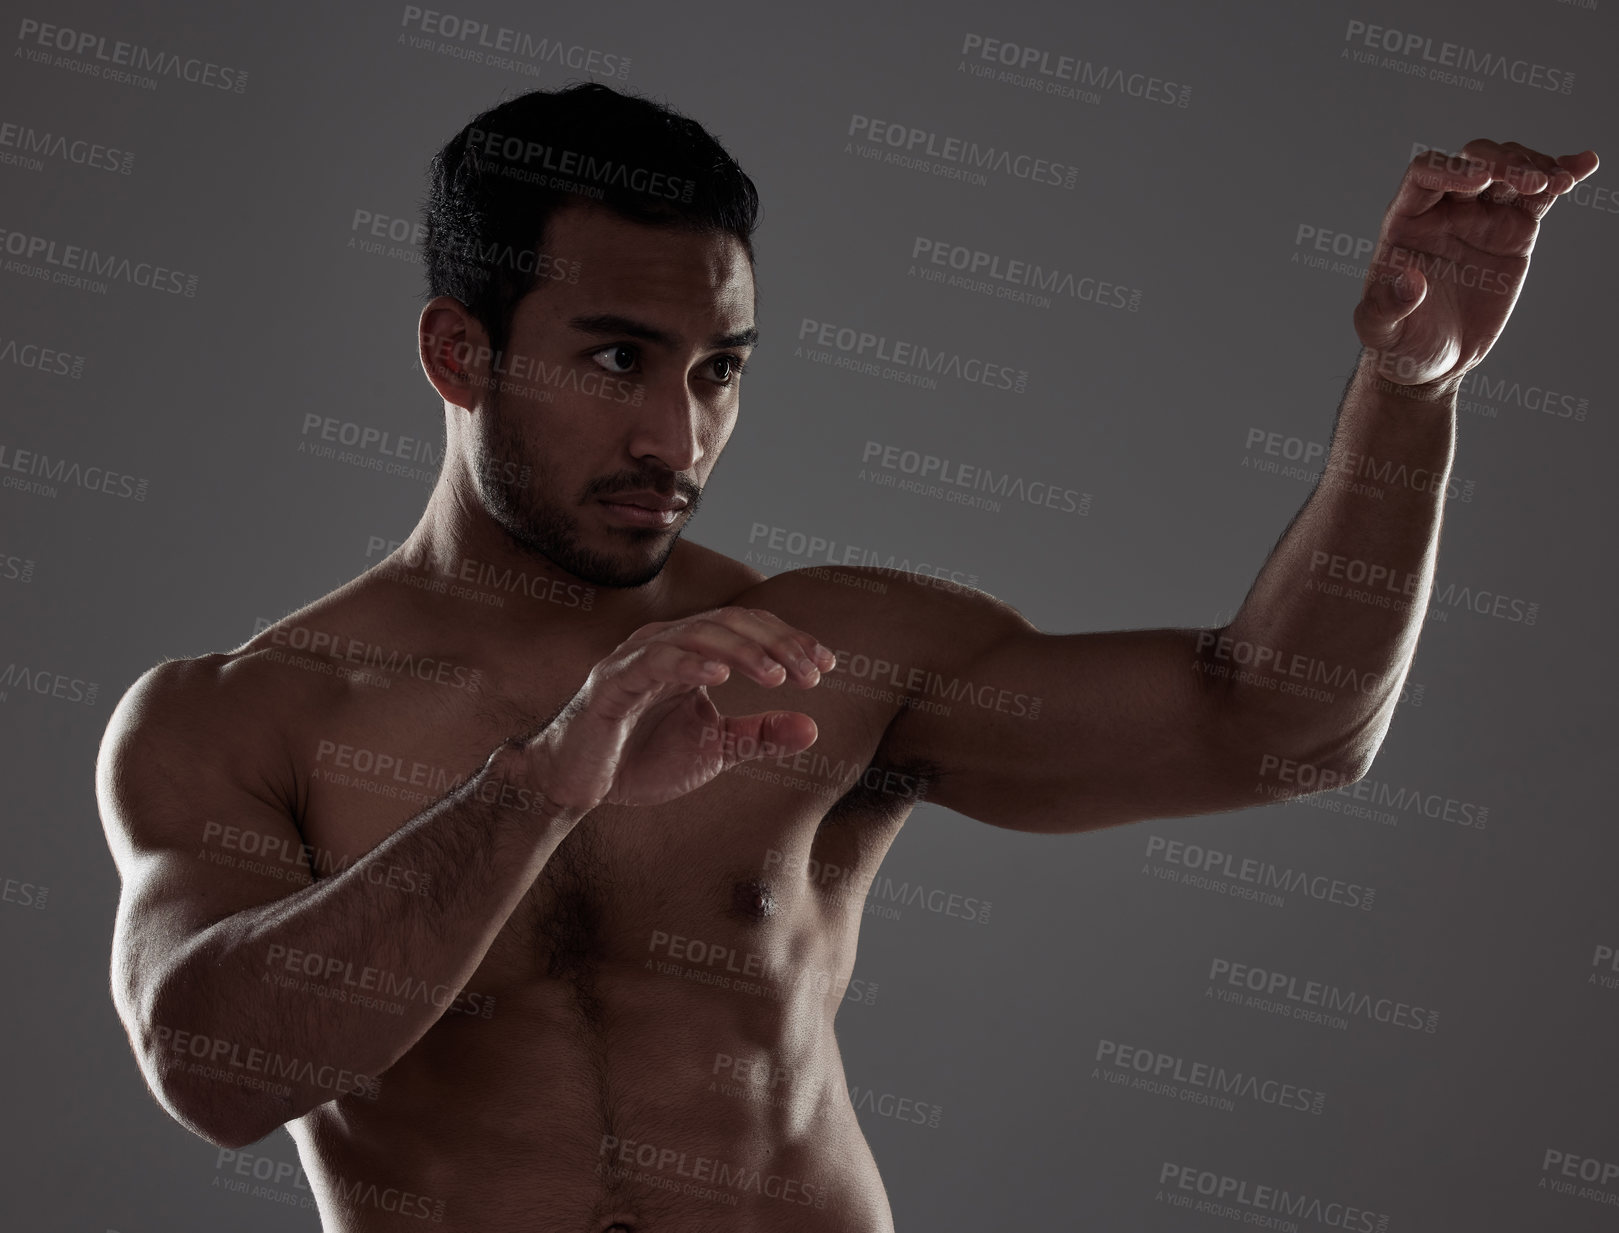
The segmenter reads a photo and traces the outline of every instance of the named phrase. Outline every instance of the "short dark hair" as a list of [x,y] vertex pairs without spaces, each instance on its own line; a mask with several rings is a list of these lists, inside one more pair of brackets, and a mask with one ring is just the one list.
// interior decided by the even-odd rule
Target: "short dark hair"
[[432,158],[422,228],[428,299],[445,294],[459,300],[484,327],[495,351],[505,347],[515,306],[541,279],[539,251],[551,214],[571,202],[592,202],[633,221],[735,235],[753,262],[751,236],[757,224],[758,196],[754,184],[716,139],[696,122],[655,101],[626,94],[599,83],[581,83],[558,90],[527,92],[478,115]]

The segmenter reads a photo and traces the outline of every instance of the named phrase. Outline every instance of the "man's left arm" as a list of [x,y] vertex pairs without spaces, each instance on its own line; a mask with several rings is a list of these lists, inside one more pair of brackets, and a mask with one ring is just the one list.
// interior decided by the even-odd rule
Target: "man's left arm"
[[[1598,165],[1594,152],[1553,159],[1517,144],[1470,141],[1458,159],[1435,152],[1414,158],[1386,215],[1354,320],[1364,350],[1345,395],[1318,487],[1276,546],[1232,622],[1217,630],[1163,630],[1056,636],[1039,633],[1008,608],[983,599],[960,602],[933,624],[957,635],[927,648],[945,705],[911,705],[902,710],[885,735],[883,757],[930,767],[929,799],[987,823],[1030,831],[1075,831],[1151,818],[1217,812],[1347,783],[1365,774],[1388,727],[1426,615],[1454,449],[1456,389],[1498,339],[1522,286],[1542,214]],[[1038,714],[1008,699],[1040,697]]]

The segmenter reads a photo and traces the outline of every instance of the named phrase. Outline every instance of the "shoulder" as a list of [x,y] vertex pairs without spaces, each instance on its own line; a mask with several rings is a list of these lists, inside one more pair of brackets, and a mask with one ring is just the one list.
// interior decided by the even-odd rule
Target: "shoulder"
[[277,795],[291,784],[280,784],[282,769],[292,764],[286,750],[302,718],[312,713],[329,714],[345,700],[351,688],[343,678],[311,669],[318,666],[308,653],[310,640],[321,630],[328,637],[354,625],[353,601],[339,599],[347,587],[257,630],[248,641],[230,651],[164,659],[140,675],[128,688],[112,712],[97,755],[97,785],[104,801],[118,799],[136,784],[217,771],[250,781],[275,780]]
[[732,602],[740,606],[763,608],[816,636],[841,656],[863,654],[933,670],[966,661],[1004,637],[1035,630],[1014,608],[980,590],[932,576],[876,567],[826,566],[788,571],[760,581],[740,592]]
[[238,759],[250,750],[261,751],[265,735],[278,732],[283,715],[304,701],[317,679],[329,690],[329,678],[315,678],[307,682],[291,676],[268,651],[244,648],[230,652],[164,660],[143,673],[126,691],[113,711],[102,741],[98,762],[101,775],[120,774],[132,768],[132,761],[163,749],[177,753],[188,747],[197,756],[203,743],[219,757]]
[[731,597],[766,580],[766,575],[748,564],[692,541],[683,538],[678,543],[671,563],[678,565],[681,579],[682,601],[679,606],[697,610],[728,604]]

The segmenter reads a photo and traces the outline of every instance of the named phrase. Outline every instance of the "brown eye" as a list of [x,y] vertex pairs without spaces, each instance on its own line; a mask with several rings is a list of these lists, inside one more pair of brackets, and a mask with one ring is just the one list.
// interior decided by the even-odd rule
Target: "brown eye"
[[592,358],[605,369],[616,374],[630,371],[635,364],[636,349],[626,344],[614,344],[594,352]]
[[740,358],[732,355],[723,355],[714,358],[711,362],[714,366],[716,378],[721,384],[730,384],[733,378],[742,374],[744,370],[744,363]]

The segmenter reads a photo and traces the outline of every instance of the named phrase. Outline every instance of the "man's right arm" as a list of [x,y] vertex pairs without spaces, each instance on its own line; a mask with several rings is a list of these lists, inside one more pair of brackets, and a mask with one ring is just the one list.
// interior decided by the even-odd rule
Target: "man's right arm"
[[[593,668],[583,687],[544,730],[504,742],[477,773],[336,875],[315,880],[310,870],[288,865],[293,890],[241,862],[211,860],[205,837],[232,826],[237,851],[300,851],[292,760],[278,729],[226,685],[226,677],[247,667],[222,656],[167,663],[143,675],[115,709],[98,759],[97,788],[102,817],[123,882],[113,948],[111,992],[152,1091],[176,1119],[219,1146],[240,1147],[350,1090],[363,1093],[441,1017],[450,999],[408,1000],[398,1017],[299,987],[367,969],[454,994],[472,977],[503,925],[571,828],[598,803],[655,804],[686,794],[744,758],[737,750],[797,752],[815,740],[814,722],[798,711],[722,716],[706,694],[735,671],[763,686],[815,686],[833,658],[814,638],[757,609],[727,608],[644,626]],[[428,893],[400,893],[412,881]]]
[[[275,772],[282,742],[237,711],[225,714],[220,667],[204,660],[166,663],[146,674],[122,700],[109,725],[98,766],[98,793],[105,825],[123,880],[113,951],[113,997],[153,1092],[176,1118],[217,1145],[239,1147],[349,1090],[364,1094],[438,1019],[471,977],[508,917],[582,812],[548,802],[516,740],[499,747],[478,772],[339,873],[315,881],[306,863],[281,863],[282,879],[267,877],[244,853],[300,853],[303,841]],[[404,998],[399,1016],[300,988],[360,982],[365,969],[395,985],[445,991],[443,998]],[[231,828],[231,851],[207,842]]]

